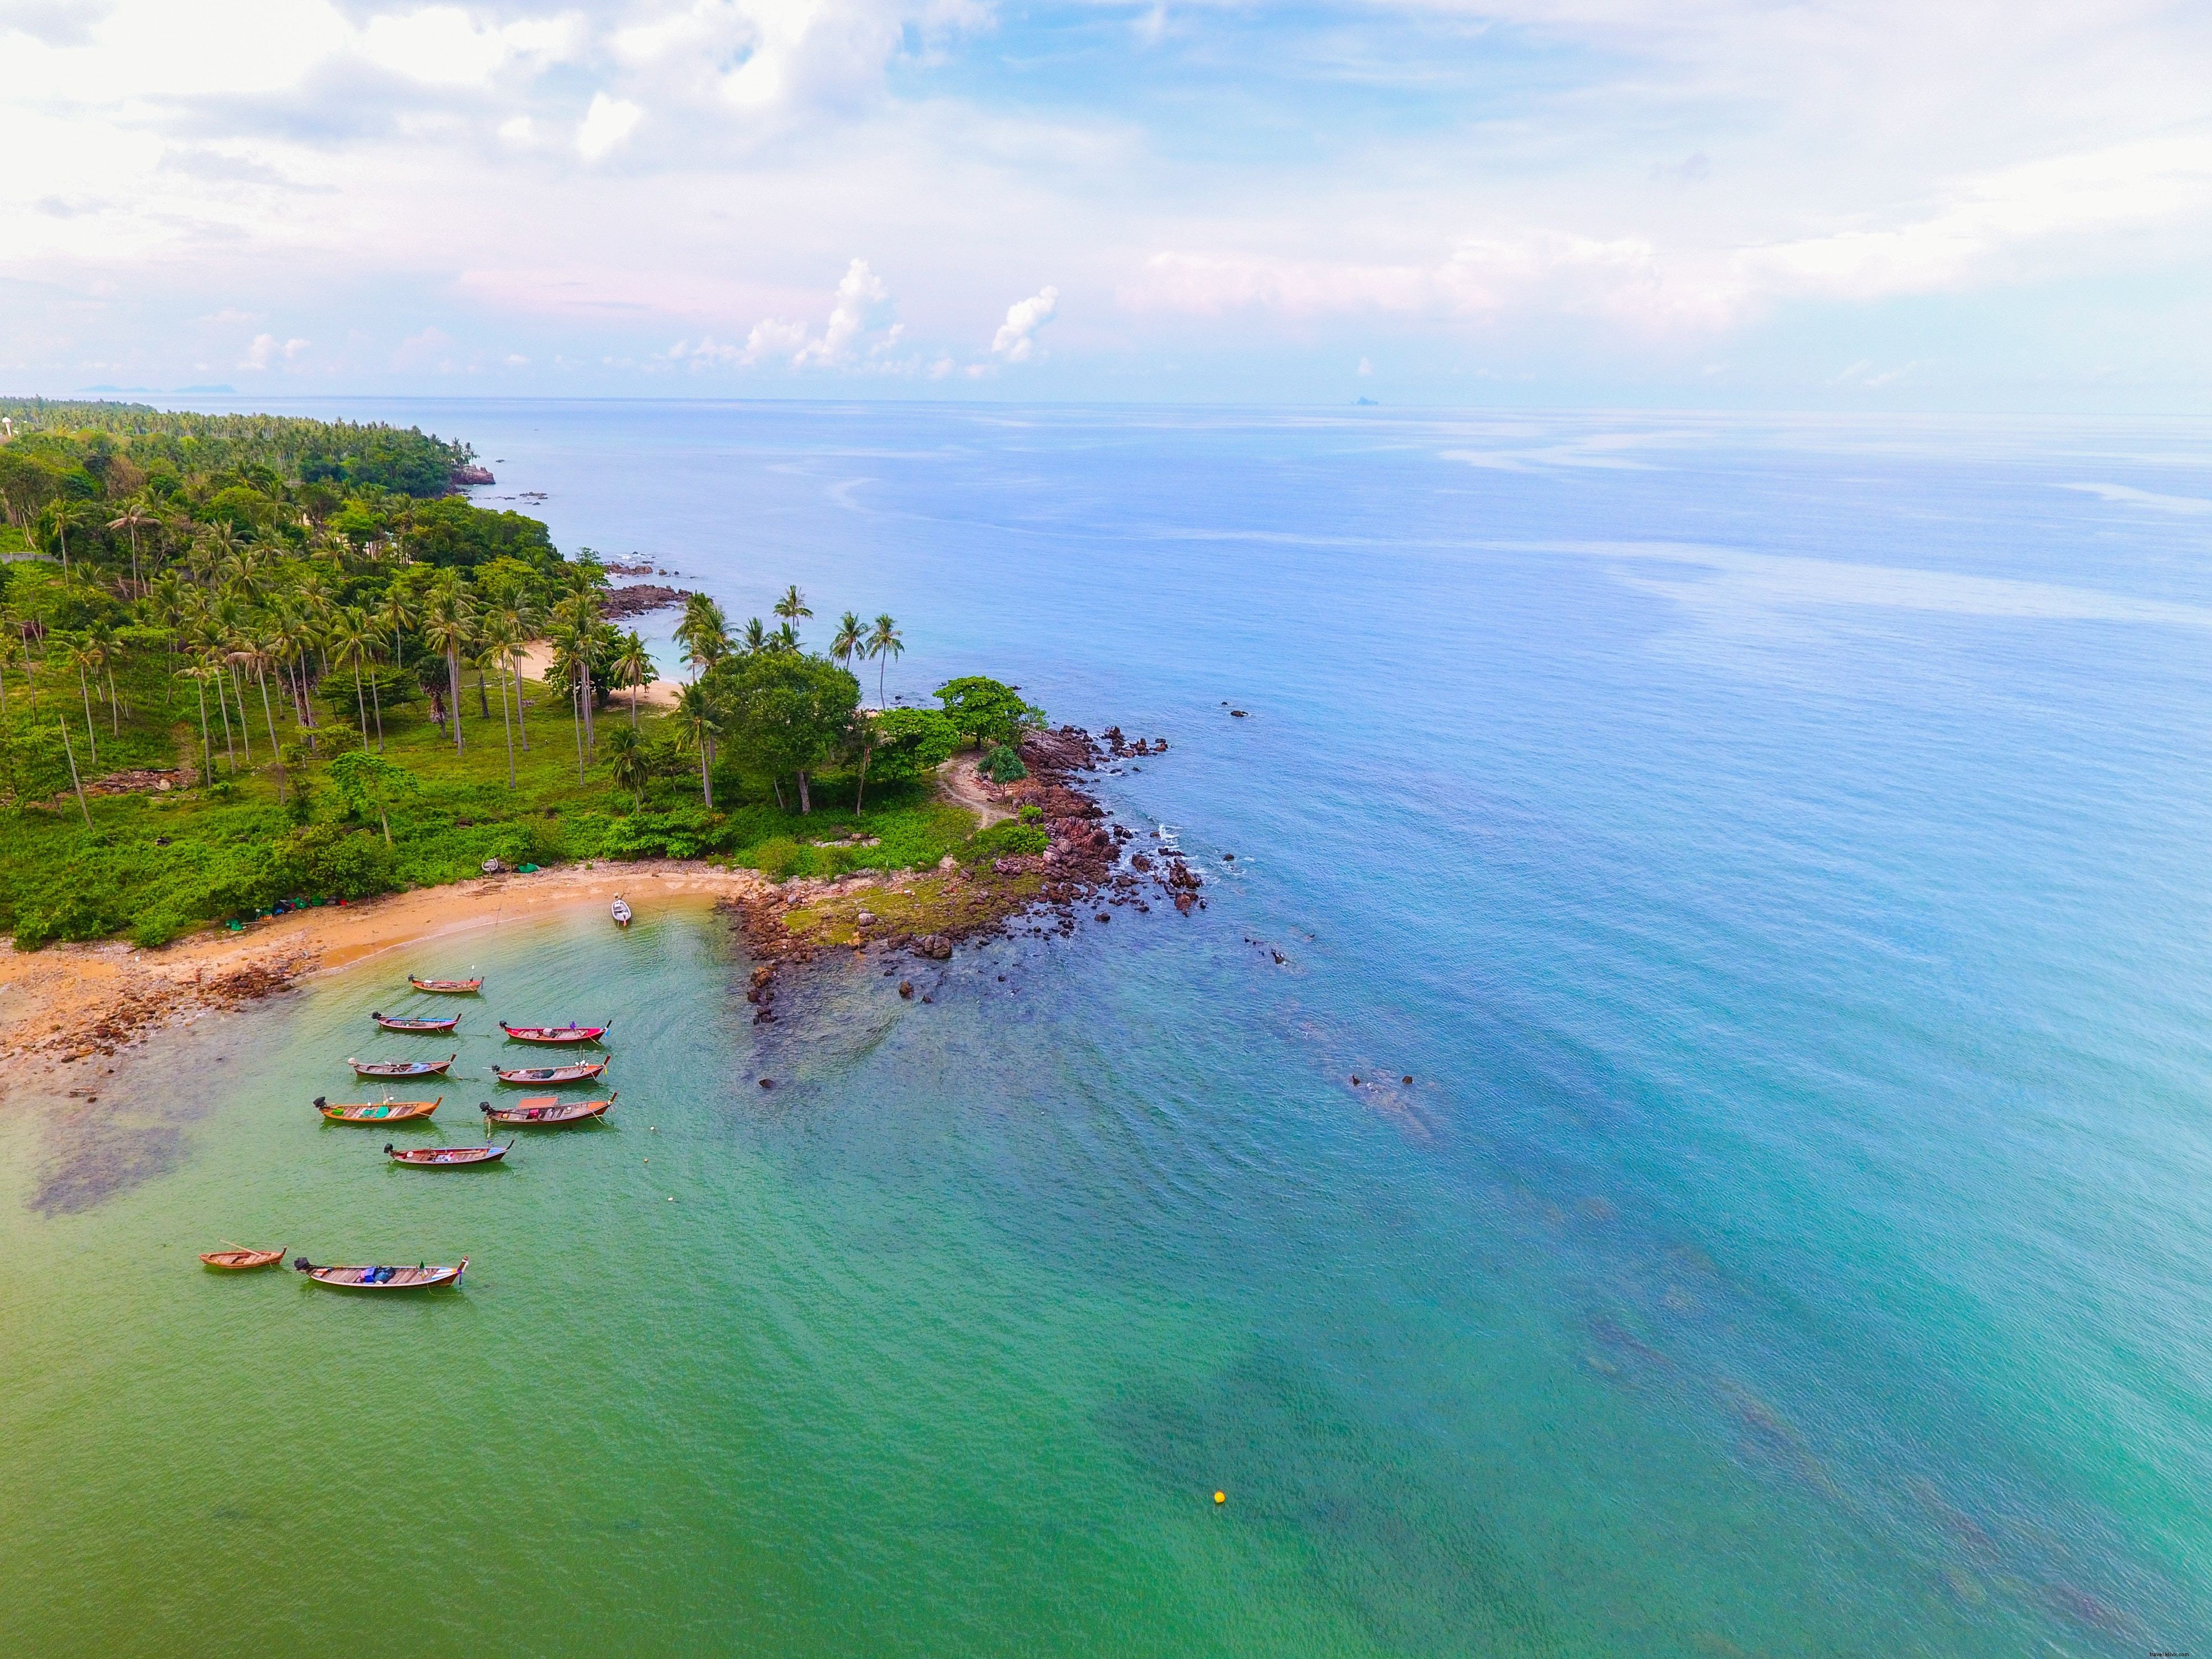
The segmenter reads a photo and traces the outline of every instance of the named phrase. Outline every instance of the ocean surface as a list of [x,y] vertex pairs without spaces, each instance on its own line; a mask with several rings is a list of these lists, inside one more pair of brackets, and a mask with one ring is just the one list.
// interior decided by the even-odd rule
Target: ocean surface
[[[909,644],[886,684],[913,699],[957,672],[1016,680],[1056,719],[1171,742],[1101,781],[1125,823],[1172,836],[1209,875],[1208,907],[960,952],[903,1003],[877,966],[831,968],[753,1026],[741,945],[708,914],[651,906],[626,936],[596,915],[499,928],[364,965],[175,1037],[83,1103],[16,1098],[0,1111],[0,1652],[30,1655],[331,1654],[2113,1656],[2212,1648],[2212,427],[2203,423],[1474,416],[799,404],[303,404],[300,412],[391,415],[467,438],[566,547],[644,556],[748,617],[795,580],[817,614],[893,612]],[[328,1127],[309,1110],[416,972],[477,970],[459,1069],[483,1073],[493,1019],[612,1018],[617,1111],[604,1127],[525,1140],[507,1169],[448,1175],[382,1167],[383,1131]],[[194,1263],[222,1238],[286,1243],[319,1260],[471,1258],[465,1289],[384,1304]],[[457,1083],[428,1139],[467,1136],[480,1085]]]

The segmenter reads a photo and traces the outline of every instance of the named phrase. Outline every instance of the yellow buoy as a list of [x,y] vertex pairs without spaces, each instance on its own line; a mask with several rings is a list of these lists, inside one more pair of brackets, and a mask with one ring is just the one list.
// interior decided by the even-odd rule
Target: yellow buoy
[[1217,1505],[1225,1504],[1225,1493],[1218,1490],[1213,1495],[1213,1500]]

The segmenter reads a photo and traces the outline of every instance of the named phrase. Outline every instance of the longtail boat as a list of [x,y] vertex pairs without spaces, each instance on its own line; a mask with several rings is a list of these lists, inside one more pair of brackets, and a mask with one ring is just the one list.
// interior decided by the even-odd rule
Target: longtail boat
[[514,1085],[554,1085],[595,1079],[605,1070],[610,1061],[604,1059],[595,1062],[580,1062],[561,1066],[503,1070],[495,1066],[492,1067],[493,1073],[501,1084]]
[[610,907],[612,918],[618,927],[628,928],[633,919],[632,908],[620,895],[617,895]]
[[389,1015],[376,1011],[371,1014],[373,1020],[383,1029],[393,1031],[412,1033],[449,1033],[457,1027],[459,1016],[446,1018],[415,1018]]
[[229,1271],[241,1271],[264,1267],[281,1262],[286,1246],[272,1250],[259,1250],[235,1248],[199,1255],[199,1260],[209,1267]]
[[459,1167],[491,1163],[503,1158],[511,1147],[512,1142],[505,1146],[491,1145],[471,1147],[435,1147],[397,1149],[389,1142],[383,1150],[392,1162],[419,1167]]
[[421,978],[410,975],[410,983],[418,992],[450,994],[473,994],[481,991],[483,981],[481,977],[457,980]]
[[400,1060],[376,1061],[366,1062],[349,1057],[348,1062],[357,1076],[399,1079],[442,1075],[458,1056],[451,1054],[444,1062]]
[[543,1044],[562,1045],[585,1044],[599,1041],[609,1026],[583,1026],[572,1024],[565,1026],[511,1026],[502,1020],[499,1024],[510,1040]]
[[337,1288],[398,1290],[427,1288],[459,1282],[468,1263],[468,1257],[453,1266],[315,1266],[304,1256],[295,1259],[294,1267],[317,1282]]
[[550,1126],[576,1122],[602,1116],[612,1105],[618,1094],[612,1091],[605,1100],[564,1103],[551,1096],[526,1097],[510,1107],[495,1107],[488,1100],[479,1106],[489,1125]]
[[328,1121],[347,1122],[390,1122],[430,1116],[441,1103],[443,1097],[428,1101],[401,1101],[388,1098],[381,1103],[334,1104],[318,1096],[313,1103]]

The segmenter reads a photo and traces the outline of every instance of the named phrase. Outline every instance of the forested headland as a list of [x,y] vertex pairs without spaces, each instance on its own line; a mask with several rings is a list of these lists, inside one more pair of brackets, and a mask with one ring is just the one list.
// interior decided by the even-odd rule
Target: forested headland
[[1044,831],[1016,820],[978,834],[972,814],[933,798],[932,769],[965,744],[981,748],[988,775],[1018,776],[1020,736],[1043,720],[1012,688],[977,677],[942,687],[939,709],[866,708],[905,643],[890,615],[822,622],[794,586],[763,620],[733,629],[710,599],[693,597],[678,629],[686,678],[669,708],[644,696],[659,675],[644,641],[604,615],[608,574],[586,548],[564,557],[539,520],[477,507],[453,488],[475,456],[465,444],[384,424],[166,412],[136,404],[0,399],[0,928],[19,948],[121,934],[150,945],[205,923],[460,878],[495,860],[507,869],[582,858],[722,857],[782,877],[1042,852]]

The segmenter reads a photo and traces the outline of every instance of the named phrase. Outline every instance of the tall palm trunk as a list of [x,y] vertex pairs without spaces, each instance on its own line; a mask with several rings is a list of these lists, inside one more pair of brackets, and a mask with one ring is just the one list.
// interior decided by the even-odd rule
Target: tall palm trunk
[[506,674],[502,665],[501,684],[502,715],[509,764],[509,786],[511,790],[516,787],[513,726],[507,712],[507,696]]
[[117,694],[111,669],[106,674],[109,705],[111,711],[112,735],[119,736],[119,700]]
[[864,745],[863,757],[860,771],[854,811],[856,817],[861,812],[865,793],[866,778],[872,751],[872,740]]
[[215,679],[218,692],[218,706],[226,731],[226,754],[230,770],[234,775],[238,765],[236,750],[233,740],[233,732],[228,716],[228,704],[223,695],[224,677],[219,670]]
[[229,668],[229,672],[233,693],[240,712],[240,732],[246,764],[252,765],[251,748],[250,723],[243,700],[242,688],[236,665],[234,662]]
[[357,710],[359,714],[364,751],[369,746],[368,723],[365,696],[362,688],[358,660],[356,661],[354,670],[356,684]]
[[481,716],[488,722],[489,717],[489,705],[484,668],[481,662],[477,665],[480,710]]
[[580,694],[576,682],[571,680],[572,704],[572,723],[574,732],[579,766],[580,783],[585,777],[584,724],[580,713]]
[[96,731],[94,726],[88,690],[82,666],[80,663],[80,680],[88,725],[88,736],[92,746],[91,759],[97,763]]
[[370,693],[376,721],[378,753],[381,754],[384,750],[384,736],[381,726],[380,706],[380,689],[375,678],[373,675],[370,680]]
[[276,769],[279,805],[284,804],[287,790],[286,769],[283,763],[281,750],[273,723],[273,709],[269,698],[264,672],[257,671],[257,679],[264,708],[264,717],[268,726],[271,750]]
[[702,736],[701,745],[702,763],[702,795],[706,809],[711,811],[713,808],[711,782],[707,745]]
[[449,682],[457,754],[465,753],[461,718],[459,713],[460,702],[457,649],[447,652],[449,666]]
[[515,681],[516,720],[520,732],[523,752],[530,752],[530,748],[520,690],[524,682],[520,672],[519,663],[514,653],[509,653],[508,662]]
[[212,781],[213,772],[210,734],[205,714],[204,684],[196,678],[196,689],[200,721],[203,729],[204,766],[201,780],[203,786]]

